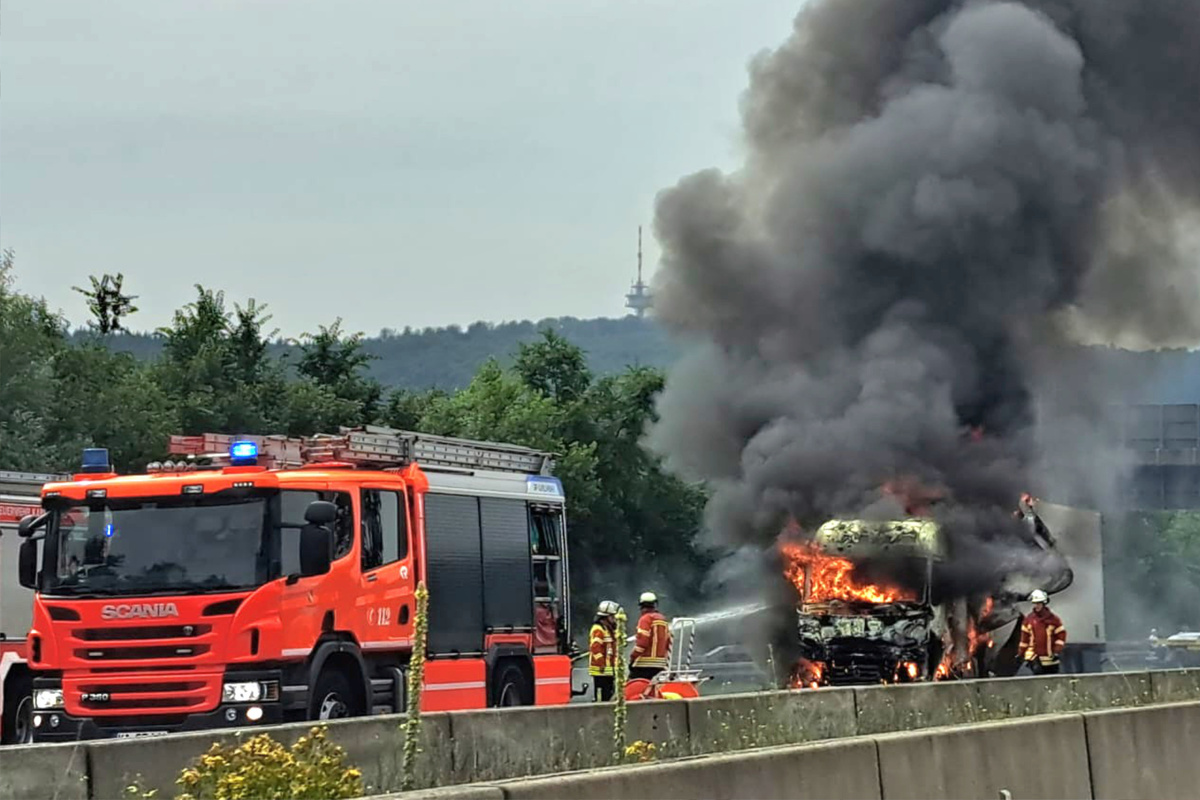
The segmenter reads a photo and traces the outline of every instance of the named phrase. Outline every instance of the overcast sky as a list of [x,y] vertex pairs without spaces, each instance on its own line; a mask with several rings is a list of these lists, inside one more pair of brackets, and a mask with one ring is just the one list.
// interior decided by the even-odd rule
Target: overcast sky
[[283,334],[294,335],[341,315],[353,330],[560,316],[619,316],[635,265],[636,227],[646,224],[647,267],[653,268],[658,252],[649,230],[655,194],[685,174],[710,166],[734,167],[739,161],[738,104],[752,55],[785,39],[801,0],[400,0],[4,0],[0,9],[0,245],[15,250],[20,288],[46,297],[76,324],[87,320],[83,299],[68,289],[94,273],[123,271],[142,308],[131,324],[144,329],[168,322],[172,309],[192,299],[194,282],[226,290],[229,299],[267,301]]

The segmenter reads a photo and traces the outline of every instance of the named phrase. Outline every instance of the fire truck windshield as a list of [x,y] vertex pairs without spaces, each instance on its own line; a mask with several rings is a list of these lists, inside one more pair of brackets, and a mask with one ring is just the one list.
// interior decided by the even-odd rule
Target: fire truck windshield
[[53,510],[48,533],[43,591],[50,594],[99,595],[187,591],[215,591],[251,588],[265,583],[271,576],[268,498],[261,496],[226,498],[213,496],[94,500]]

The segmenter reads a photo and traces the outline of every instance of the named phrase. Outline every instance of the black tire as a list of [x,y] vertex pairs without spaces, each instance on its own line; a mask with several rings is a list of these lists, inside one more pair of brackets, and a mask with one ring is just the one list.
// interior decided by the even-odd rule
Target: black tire
[[312,691],[309,712],[309,720],[325,720],[361,716],[365,714],[364,704],[361,698],[361,691],[356,691],[350,680],[345,673],[337,669],[324,669],[319,677]]
[[518,665],[511,663],[501,664],[495,673],[496,677],[493,682],[492,707],[511,707],[531,705],[533,701],[532,694],[524,672]]
[[2,727],[2,744],[30,744],[33,740],[32,711],[32,683],[29,674],[10,675],[5,688]]

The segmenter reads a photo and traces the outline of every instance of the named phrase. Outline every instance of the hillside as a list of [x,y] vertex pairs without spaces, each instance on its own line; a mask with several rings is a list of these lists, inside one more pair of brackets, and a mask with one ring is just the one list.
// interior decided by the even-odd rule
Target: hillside
[[[628,365],[669,366],[680,350],[658,324],[630,316],[623,318],[580,319],[568,317],[495,324],[479,322],[464,328],[457,326],[396,331],[386,329],[364,341],[364,349],[374,357],[369,373],[387,387],[402,387],[416,390],[433,387],[451,390],[465,386],[482,363],[491,355],[508,364],[520,343],[533,341],[541,330],[551,328],[586,352],[591,370],[599,375],[616,373]],[[1082,370],[1122,376],[1120,396],[1111,397],[1111,402],[1186,403],[1200,402],[1200,351],[1174,350],[1140,353],[1109,348],[1092,348]],[[129,352],[142,359],[155,357],[161,348],[161,337],[150,334],[121,334],[109,338],[111,349]],[[270,347],[274,355],[290,355],[295,346],[279,340]],[[1069,393],[1074,383],[1068,376],[1059,391]]]
[[[375,358],[370,367],[370,374],[386,386],[419,389],[436,387],[449,390],[465,386],[486,359],[493,356],[508,364],[520,343],[533,341],[544,328],[552,329],[585,351],[591,370],[600,375],[616,373],[629,365],[664,367],[674,359],[676,351],[661,328],[648,320],[631,317],[617,319],[604,318],[583,320],[569,317],[495,324],[477,322],[464,329],[457,326],[398,331],[386,330],[365,340],[363,348]],[[151,334],[132,333],[112,336],[107,340],[112,349],[131,353],[139,358],[153,358],[161,350],[161,337]],[[272,345],[273,354],[288,355],[295,347],[279,340]],[[74,337],[87,335],[78,331]]]

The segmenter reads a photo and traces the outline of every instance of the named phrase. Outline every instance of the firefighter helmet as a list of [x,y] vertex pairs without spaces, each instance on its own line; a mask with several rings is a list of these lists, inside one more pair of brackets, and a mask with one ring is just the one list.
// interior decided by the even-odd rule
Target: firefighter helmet
[[1037,589],[1032,592],[1029,598],[1030,602],[1035,603],[1040,603],[1044,604],[1048,603],[1048,596],[1043,590]]
[[656,605],[658,600],[658,599],[655,593],[647,591],[642,593],[639,599],[639,605]]
[[609,600],[605,600],[600,603],[597,610],[597,614],[600,616],[614,616],[619,612],[619,607],[616,602]]

